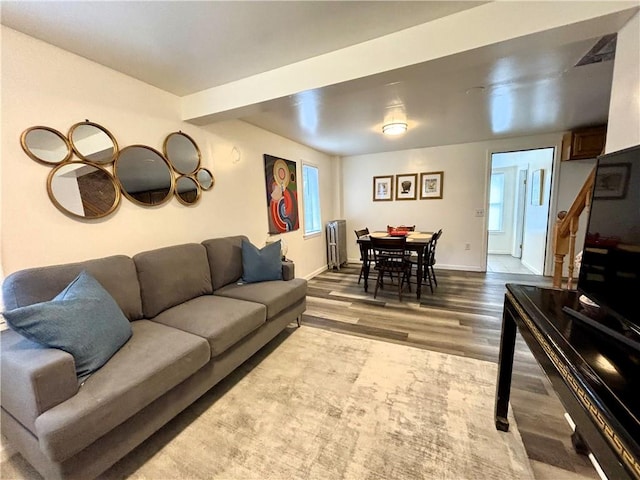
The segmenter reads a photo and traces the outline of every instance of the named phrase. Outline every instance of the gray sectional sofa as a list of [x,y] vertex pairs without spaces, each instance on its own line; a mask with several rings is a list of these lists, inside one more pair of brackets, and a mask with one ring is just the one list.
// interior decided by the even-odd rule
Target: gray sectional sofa
[[246,360],[302,314],[305,309],[307,284],[303,279],[293,278],[293,264],[283,262],[283,280],[238,285],[242,273],[241,235],[163,248],[138,254],[133,257],[113,256],[78,263],[25,270],[10,275],[2,285],[6,310],[51,300],[83,270],[91,274],[110,293],[131,323],[133,334],[127,343],[101,368],[79,386],[72,356],[64,351],[40,346],[9,330],[1,333],[1,410],[2,432],[30,463],[46,478],[94,478],[123,457]]

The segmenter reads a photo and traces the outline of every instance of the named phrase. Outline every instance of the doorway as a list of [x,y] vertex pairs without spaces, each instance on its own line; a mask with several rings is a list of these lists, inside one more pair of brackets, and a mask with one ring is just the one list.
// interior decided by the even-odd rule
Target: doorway
[[543,275],[545,262],[554,147],[510,152],[497,152],[491,154],[491,177],[489,189],[487,271],[520,274]]

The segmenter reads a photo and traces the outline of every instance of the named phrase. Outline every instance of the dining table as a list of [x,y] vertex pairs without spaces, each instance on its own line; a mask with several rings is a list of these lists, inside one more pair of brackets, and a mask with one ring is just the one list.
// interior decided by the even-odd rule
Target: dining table
[[[417,253],[417,281],[416,292],[417,300],[420,301],[423,275],[424,256],[428,250],[428,246],[432,239],[434,232],[428,232],[410,231],[402,236],[406,236],[406,250]],[[393,238],[399,236],[389,234],[388,231],[374,231],[357,239],[360,248],[363,265],[364,290],[368,293],[368,277],[370,269],[370,265],[371,237],[388,238]]]

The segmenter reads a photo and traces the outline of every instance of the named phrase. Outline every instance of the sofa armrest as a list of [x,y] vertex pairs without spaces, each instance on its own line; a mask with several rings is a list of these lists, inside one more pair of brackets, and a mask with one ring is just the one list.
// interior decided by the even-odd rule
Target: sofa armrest
[[294,279],[295,277],[295,266],[293,262],[289,260],[283,260],[282,263],[282,276],[285,281]]
[[33,433],[35,433],[35,419],[42,413],[70,398],[76,394],[79,388],[73,356],[59,349],[47,348],[29,340],[10,330],[1,331],[0,346],[0,354],[1,370],[0,374],[1,404],[3,408]]

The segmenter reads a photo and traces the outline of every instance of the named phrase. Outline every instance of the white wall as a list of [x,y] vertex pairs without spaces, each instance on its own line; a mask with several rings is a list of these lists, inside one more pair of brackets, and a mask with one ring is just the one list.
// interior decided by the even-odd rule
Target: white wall
[[618,33],[609,115],[607,138],[605,149],[607,153],[640,144],[640,12],[636,14]]
[[[488,197],[487,187],[490,170],[490,156],[492,152],[521,150],[544,147],[561,147],[561,134],[543,135],[383,153],[378,154],[344,157],[342,162],[344,187],[344,213],[349,230],[367,227],[371,230],[385,229],[387,224],[415,224],[418,230],[432,231],[442,228],[444,233],[438,244],[438,266],[445,268],[484,271],[486,267],[486,247],[487,241],[486,218],[476,216],[476,209],[486,210]],[[427,200],[380,202],[372,202],[372,176],[437,171],[444,171],[443,200]],[[348,244],[348,256],[356,262],[359,257],[359,252],[353,234]],[[465,250],[465,243],[471,243],[471,250]]]
[[[267,236],[267,214],[262,155],[266,153],[297,161],[304,160],[319,166],[323,219],[335,216],[335,193],[332,171],[336,169],[336,159],[239,121],[233,121],[200,128],[180,121],[180,98],[127,76],[2,26],[2,264],[5,274],[28,267],[76,261],[114,254],[132,255],[143,250],[234,234],[246,234],[257,245],[262,246]],[[112,216],[96,221],[81,221],[69,218],[55,208],[46,194],[46,179],[50,169],[29,159],[20,147],[20,132],[33,125],[46,125],[66,133],[71,125],[87,118],[106,127],[116,138],[120,147],[140,143],[161,150],[164,138],[171,132],[181,130],[193,137],[202,151],[204,166],[212,170],[216,180],[214,189],[204,193],[197,206],[185,207],[174,199],[162,206],[150,208],[140,207],[123,198],[121,206]],[[323,235],[305,241],[302,229],[283,235],[289,246],[288,256],[296,261],[296,275],[305,276],[327,267]],[[231,152],[234,145],[241,151],[241,160],[234,164]]]

